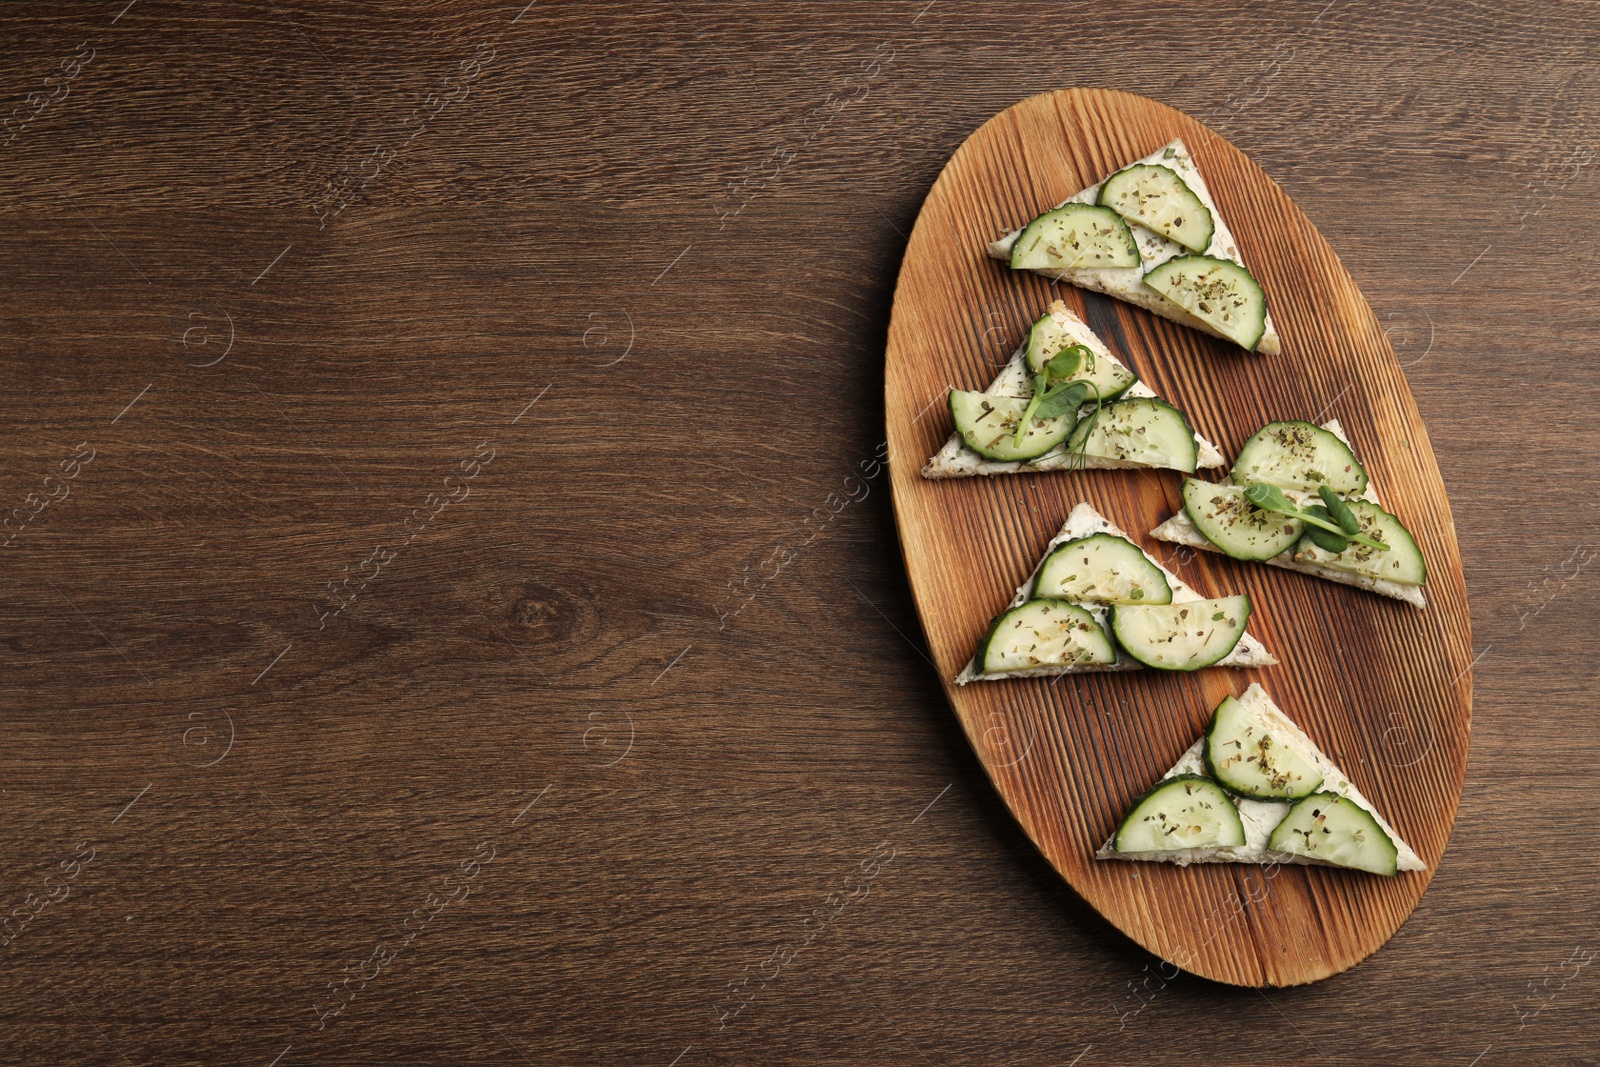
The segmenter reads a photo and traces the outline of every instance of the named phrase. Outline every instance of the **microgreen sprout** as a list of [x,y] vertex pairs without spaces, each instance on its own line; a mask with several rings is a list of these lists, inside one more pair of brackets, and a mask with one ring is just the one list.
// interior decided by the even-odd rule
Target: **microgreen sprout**
[[[1262,483],[1255,483],[1246,488],[1245,497],[1257,508],[1285,515],[1342,536],[1351,541],[1386,552],[1389,546],[1357,532],[1346,531],[1341,525],[1305,511],[1291,502],[1278,487]],[[1329,508],[1330,516],[1334,510]]]
[[1357,518],[1342,498],[1329,486],[1324,484],[1318,487],[1318,493],[1331,517],[1346,535],[1360,533],[1360,527]]
[[1099,409],[1098,389],[1093,383],[1085,381],[1060,382],[1076,373],[1086,360],[1093,361],[1093,353],[1084,345],[1066,346],[1046,364],[1043,373],[1035,374],[1032,379],[1033,391],[1032,396],[1019,421],[1014,437],[1015,446],[1021,447],[1024,436],[1033,421],[1060,418],[1081,408],[1093,394],[1097,417]]

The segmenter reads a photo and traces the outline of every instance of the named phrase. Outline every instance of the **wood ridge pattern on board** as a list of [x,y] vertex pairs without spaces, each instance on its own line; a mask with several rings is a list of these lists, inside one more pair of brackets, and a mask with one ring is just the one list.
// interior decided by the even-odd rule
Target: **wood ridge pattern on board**
[[[1234,146],[1193,119],[1152,100],[1121,92],[1073,88],[1029,98],[988,121],[958,149],[923,203],[898,280],[886,354],[886,412],[893,500],[913,594],[946,695],[994,786],[1043,855],[1089,903],[1141,945],[1195,974],[1231,984],[1282,987],[1343,972],[1381,947],[1414,909],[1447,846],[1465,771],[1471,709],[1471,633],[1460,556],[1442,480],[1415,402],[1373,312],[1332,249],[1281,189]],[[951,431],[939,399],[949,387],[983,388],[1049,301],[1058,298],[1093,324],[1114,351],[1231,457],[1249,434],[1271,419],[1340,419],[1389,506],[1414,533],[1429,563],[1426,610],[1306,576],[1151,542],[1145,534],[1177,510],[1180,478],[1170,472],[1098,470],[928,482],[918,472]],[[1378,807],[1430,868],[1389,879],[1321,867],[1098,863],[1092,856],[1128,807],[1196,738],[1217,701],[1257,680]],[[951,681],[1073,506],[1086,499],[1205,595],[1249,592],[1255,608],[1250,628],[1282,661],[1276,668],[1178,675],[1149,671],[1010,681],[956,688]],[[1125,304],[1009,268],[985,256],[986,242],[1176,137],[1185,139],[1269,302],[1285,343],[1282,356],[1254,356]]]

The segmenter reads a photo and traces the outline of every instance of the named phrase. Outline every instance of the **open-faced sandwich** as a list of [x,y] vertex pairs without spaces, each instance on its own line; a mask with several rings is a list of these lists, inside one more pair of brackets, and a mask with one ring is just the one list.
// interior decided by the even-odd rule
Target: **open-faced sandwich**
[[1382,507],[1369,476],[1353,452],[1337,419],[1318,426],[1303,421],[1270,422],[1243,444],[1226,485],[1187,478],[1182,490],[1184,509],[1152,532],[1153,538],[1226,554],[1236,559],[1258,561],[1350,585],[1425,608],[1426,565],[1418,545],[1399,518]]
[[1426,865],[1324,753],[1275,704],[1259,684],[1252,684],[1241,697],[1223,699],[1203,737],[1193,744],[1156,786],[1137,799],[1108,842],[1096,854],[1097,859],[1166,862],[1185,866],[1192,863],[1311,864],[1352,868],[1383,875],[1426,870]]
[[982,393],[951,389],[949,403],[956,431],[921,471],[929,479],[1067,469],[1166,468],[1190,474],[1202,467],[1220,468],[1225,462],[1217,447],[1193,432],[1184,413],[1160,398],[1109,351],[1102,341],[1059,300],[1032,326],[1024,342],[994,382]]
[[1281,342],[1267,309],[1266,296],[1241,259],[1236,243],[1184,142],[1176,140],[1081,192],[989,245],[989,254],[1016,269],[1025,269],[1120,299],[1255,352],[1278,355]]
[[1181,581],[1087,503],[1080,503],[1048,546],[1044,558],[983,636],[972,659],[956,679],[956,683],[1140,668],[1191,671],[1212,665],[1243,668],[1275,665],[1277,661],[1245,628],[1252,609],[1247,594],[1207,600]]

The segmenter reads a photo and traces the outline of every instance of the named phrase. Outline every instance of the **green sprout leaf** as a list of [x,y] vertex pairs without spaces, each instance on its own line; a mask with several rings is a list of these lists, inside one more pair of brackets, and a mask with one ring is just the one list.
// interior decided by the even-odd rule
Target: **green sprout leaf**
[[1318,493],[1331,517],[1345,534],[1356,534],[1360,532],[1359,522],[1354,514],[1342,498],[1328,485],[1320,485],[1318,489]]
[[1036,417],[1043,419],[1060,417],[1070,412],[1076,412],[1087,401],[1091,388],[1089,383],[1079,381],[1053,387],[1043,394],[1036,412]]
[[1072,377],[1088,361],[1093,361],[1093,353],[1085,345],[1075,344],[1064,348],[1046,364],[1045,372],[1050,380],[1062,380]]
[[1345,537],[1351,541],[1387,552],[1389,546],[1359,533],[1347,532],[1338,524],[1301,509],[1291,502],[1279,488],[1267,484],[1255,483],[1246,488],[1245,497],[1257,508],[1299,519],[1305,523]]
[[[1335,555],[1348,550],[1349,542],[1345,536],[1331,532],[1318,526],[1307,524],[1306,535],[1318,547]],[[1313,516],[1335,522],[1329,508],[1319,505],[1314,505],[1306,509],[1307,517]]]
[[1258,508],[1294,517],[1300,517],[1300,509],[1289,500],[1282,491],[1275,486],[1263,483],[1254,483],[1247,488],[1245,495],[1249,502]]
[[1087,364],[1092,372],[1094,360],[1093,352],[1085,345],[1077,344],[1064,347],[1046,365],[1043,372],[1032,377],[1032,396],[1020,419],[1013,440],[1019,448],[1033,421],[1062,418],[1077,411],[1092,399],[1095,407],[1091,418],[1097,421],[1101,405],[1098,388],[1091,382],[1081,380],[1062,382],[1076,374]]
[[1024,437],[1043,399],[1046,388],[1046,376],[1042,374],[1033,375],[1033,394],[1018,423],[1013,440],[1015,446],[1020,448]]
[[1097,387],[1091,382],[1078,383],[1085,385],[1092,394],[1093,398],[1093,409],[1088,418],[1088,426],[1084,428],[1081,440],[1072,451],[1080,457],[1086,454],[1087,445],[1100,416],[1103,404]]

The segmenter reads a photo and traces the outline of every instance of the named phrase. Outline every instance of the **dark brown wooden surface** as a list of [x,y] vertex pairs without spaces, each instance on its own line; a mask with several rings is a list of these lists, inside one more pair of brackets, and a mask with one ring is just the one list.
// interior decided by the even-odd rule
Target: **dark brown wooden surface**
[[[998,114],[963,143],[933,186],[917,218],[897,282],[886,348],[885,401],[891,486],[900,538],[922,627],[947,696],[1000,796],[1047,859],[1100,914],[1168,964],[1217,981],[1252,987],[1293,987],[1344,972],[1382,946],[1410,914],[1438,867],[1457,808],[1470,737],[1473,649],[1463,573],[1448,501],[1420,414],[1376,316],[1329,245],[1268,175],[1208,126],[1143,95],[1084,87],[1038,94]],[[1426,609],[1298,575],[1156,543],[1147,533],[1181,509],[1180,477],[1156,471],[1095,471],[954,480],[926,480],[919,471],[951,434],[945,399],[952,385],[986,386],[1037,317],[1058,298],[1068,302],[1158,394],[1180,405],[1199,432],[1235,456],[1245,439],[1273,418],[1339,419],[1389,508],[1399,514],[1427,559]],[[1304,867],[1174,866],[1099,862],[1093,857],[1136,800],[1193,744],[1221,700],[1257,681],[1347,774],[1427,864],[1427,871],[1383,879]],[[1103,296],[1009,269],[986,256],[987,240],[1179,137],[1189,147],[1247,264],[1266,291],[1283,339],[1281,354],[1259,357]],[[1142,670],[961,686],[953,684],[983,634],[1075,506],[1087,501],[1206,596],[1250,595],[1250,631],[1278,657],[1271,668],[1175,673]]]
[[[114,3],[1,10],[0,285],[0,490],[28,521],[0,553],[0,886],[14,919],[0,956],[0,1060],[19,1063],[1034,1063],[1124,1064],[1229,1063],[1593,1063],[1599,988],[1588,798],[1600,745],[1592,621],[1597,382],[1593,365],[1598,15],[1579,5],[1509,11],[1468,4],[1070,7],[991,3],[819,4],[195,5]],[[957,144],[994,113],[1037,91],[1081,84],[1138,90],[1210,122],[1278,181],[1325,235],[1379,313],[1426,420],[1459,530],[1476,640],[1474,737],[1458,820],[1430,890],[1388,946],[1351,972],[1312,987],[1261,994],[1171,974],[1094,914],[1036,853],[992,790],[924,660],[881,471],[883,353],[892,285],[920,202]],[[465,489],[360,588],[413,510]],[[349,577],[360,596],[318,629],[330,582]],[[445,481],[482,441],[495,458],[466,484]]]

